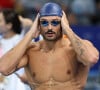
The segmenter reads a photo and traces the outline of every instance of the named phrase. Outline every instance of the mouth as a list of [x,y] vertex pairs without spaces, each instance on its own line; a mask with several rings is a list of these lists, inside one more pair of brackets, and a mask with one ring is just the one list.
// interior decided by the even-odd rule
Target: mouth
[[45,34],[47,35],[45,36],[52,37],[54,36],[52,35],[56,35],[55,34],[54,32],[49,32]]

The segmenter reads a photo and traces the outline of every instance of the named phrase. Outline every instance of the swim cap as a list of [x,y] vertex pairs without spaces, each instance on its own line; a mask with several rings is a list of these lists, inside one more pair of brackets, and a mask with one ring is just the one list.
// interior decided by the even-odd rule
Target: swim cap
[[61,8],[58,4],[54,3],[50,3],[52,2],[48,3],[47,3],[41,8],[39,14],[40,12],[40,17],[45,16],[57,16],[62,17],[62,10]]

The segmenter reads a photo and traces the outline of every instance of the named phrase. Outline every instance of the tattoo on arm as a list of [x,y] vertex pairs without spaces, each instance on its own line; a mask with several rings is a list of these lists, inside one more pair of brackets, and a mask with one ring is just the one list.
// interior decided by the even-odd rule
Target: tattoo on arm
[[83,45],[80,40],[79,38],[74,35],[73,40],[76,45],[76,50],[78,50],[80,56],[82,56],[84,52]]

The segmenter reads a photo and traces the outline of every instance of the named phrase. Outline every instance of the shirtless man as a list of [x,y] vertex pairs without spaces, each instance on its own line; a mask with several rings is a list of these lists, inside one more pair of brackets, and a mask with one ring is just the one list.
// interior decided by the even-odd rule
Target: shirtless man
[[[1,58],[0,63],[0,72],[5,75],[8,75],[14,72],[20,68],[23,67],[25,68],[28,80],[28,82],[31,88],[37,90],[83,90],[84,86],[85,86],[89,70],[91,65],[96,64],[99,58],[99,53],[97,49],[92,45],[90,41],[81,39],[80,37],[75,34],[69,26],[68,21],[65,14],[60,7],[60,6],[54,3],[46,3],[42,8],[34,21],[34,22],[31,28],[22,41],[15,47],[4,56]],[[29,44],[31,41],[33,37],[37,37],[39,35],[39,31],[41,33],[44,39],[44,40],[34,43]],[[67,37],[68,38],[63,38],[63,32]]]

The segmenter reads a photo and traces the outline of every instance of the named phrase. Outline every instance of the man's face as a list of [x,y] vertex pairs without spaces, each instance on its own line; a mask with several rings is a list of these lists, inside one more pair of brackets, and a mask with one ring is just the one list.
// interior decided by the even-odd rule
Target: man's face
[[62,33],[61,24],[61,17],[55,16],[47,16],[45,17],[41,17],[40,20],[40,30],[42,35],[45,40],[51,41],[55,41],[62,37]]

